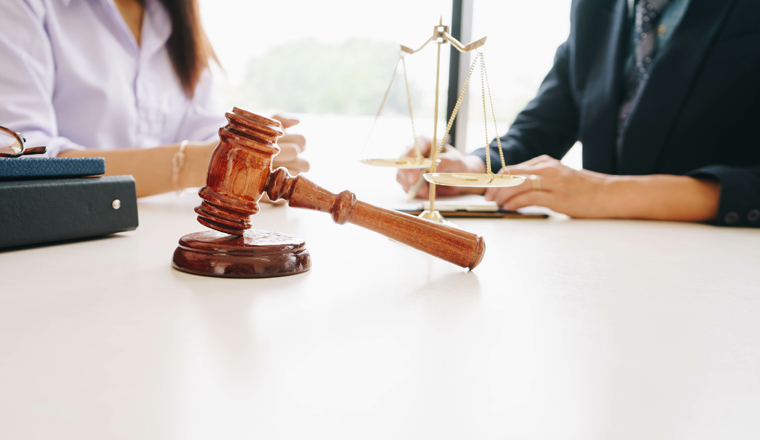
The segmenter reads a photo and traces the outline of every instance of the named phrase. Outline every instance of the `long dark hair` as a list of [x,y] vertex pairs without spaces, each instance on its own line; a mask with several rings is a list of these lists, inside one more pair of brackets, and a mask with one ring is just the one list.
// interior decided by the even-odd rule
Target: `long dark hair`
[[219,65],[219,62],[207,36],[201,25],[198,0],[159,0],[170,14],[172,25],[172,33],[167,43],[168,50],[172,63],[187,96],[191,98],[204,70],[209,68],[211,59]]

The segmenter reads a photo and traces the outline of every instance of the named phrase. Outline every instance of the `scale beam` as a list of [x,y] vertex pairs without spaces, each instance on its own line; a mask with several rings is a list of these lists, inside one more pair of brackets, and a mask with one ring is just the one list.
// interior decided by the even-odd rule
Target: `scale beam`
[[458,41],[447,33],[443,37],[448,41],[458,50],[465,53],[470,52],[476,49],[485,45],[487,38],[488,37],[484,37],[476,41],[470,43],[464,46]]
[[408,54],[413,54],[418,52],[425,48],[431,41],[440,44],[447,42],[451,43],[453,47],[454,47],[461,52],[467,53],[485,45],[487,38],[487,36],[466,45],[464,45],[455,38],[450,35],[449,30],[449,26],[441,25],[435,25],[433,34],[422,46],[415,50],[403,45],[400,45],[402,51]]

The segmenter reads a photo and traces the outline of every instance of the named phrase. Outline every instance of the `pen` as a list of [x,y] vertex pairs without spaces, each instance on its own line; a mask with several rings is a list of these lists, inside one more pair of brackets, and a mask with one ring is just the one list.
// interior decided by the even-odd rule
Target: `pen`
[[420,188],[424,182],[424,178],[421,172],[419,179],[412,185],[407,193],[407,201],[410,201],[414,199],[417,195],[417,193]]

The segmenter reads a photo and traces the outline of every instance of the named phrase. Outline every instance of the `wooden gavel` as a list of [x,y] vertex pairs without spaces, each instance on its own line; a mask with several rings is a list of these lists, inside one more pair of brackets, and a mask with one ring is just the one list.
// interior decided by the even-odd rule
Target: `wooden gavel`
[[232,112],[225,114],[230,124],[220,129],[220,143],[214,151],[209,166],[206,186],[198,192],[203,201],[201,205],[195,208],[200,223],[218,231],[239,236],[251,227],[250,216],[259,212],[258,202],[265,192],[273,202],[283,198],[292,207],[311,209],[330,213],[337,224],[349,222],[376,232],[402,243],[460,266],[473,269],[481,262],[485,251],[485,243],[482,237],[448,226],[371,205],[357,200],[352,192],[344,191],[336,195],[318,186],[302,176],[292,177],[284,167],[271,171],[273,157],[281,151],[275,142],[284,134],[279,121],[263,117],[235,107]]

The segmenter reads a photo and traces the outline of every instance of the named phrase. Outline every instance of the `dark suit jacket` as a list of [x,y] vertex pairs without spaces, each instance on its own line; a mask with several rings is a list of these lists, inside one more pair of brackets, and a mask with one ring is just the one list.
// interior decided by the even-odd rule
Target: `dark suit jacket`
[[[657,54],[650,67],[650,77],[633,111],[619,155],[616,150],[617,117],[622,95],[623,68],[630,31],[626,0],[573,0],[569,39],[558,48],[553,67],[543,82],[537,95],[518,116],[506,135],[501,138],[507,163],[518,163],[544,153],[560,159],[578,139],[583,143],[583,168],[603,173],[631,175],[661,174],[712,176],[721,182],[721,198],[717,224],[760,227],[760,0],[693,0],[669,44]],[[498,171],[500,162],[496,148],[491,148],[492,162]],[[474,152],[485,160],[485,148]]]

